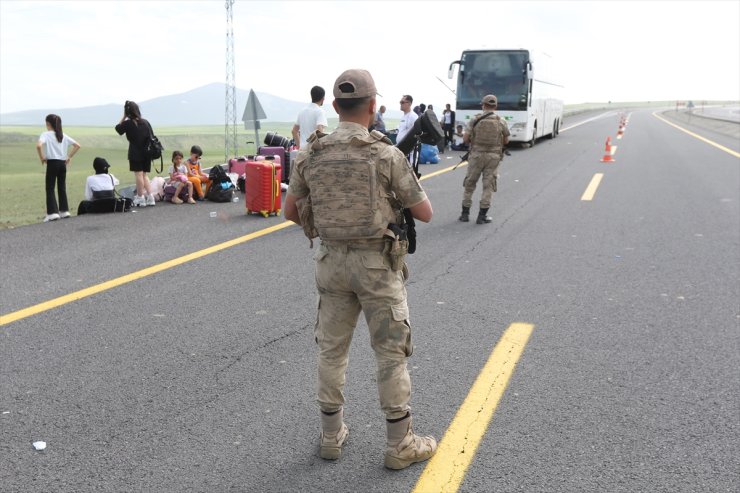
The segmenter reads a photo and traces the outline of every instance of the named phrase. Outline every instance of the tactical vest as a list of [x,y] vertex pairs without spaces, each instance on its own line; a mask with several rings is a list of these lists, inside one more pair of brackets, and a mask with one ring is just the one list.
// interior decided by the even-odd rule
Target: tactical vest
[[492,115],[484,118],[480,118],[475,126],[472,150],[479,152],[495,152],[499,153],[502,151],[503,143],[500,117],[496,115]]
[[381,146],[390,145],[381,140],[385,137],[377,131],[364,138],[341,139],[331,135],[312,143],[309,153],[309,158],[304,175],[309,186],[313,213],[314,224],[322,240],[353,240],[382,238],[388,224],[396,222],[397,215],[390,203],[391,194],[380,183],[376,163]]

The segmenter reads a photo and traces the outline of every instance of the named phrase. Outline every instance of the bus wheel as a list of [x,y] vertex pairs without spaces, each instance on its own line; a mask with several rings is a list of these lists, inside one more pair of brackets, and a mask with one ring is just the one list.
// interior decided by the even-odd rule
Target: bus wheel
[[535,123],[534,127],[532,137],[530,141],[528,143],[530,148],[534,147],[536,140],[537,131],[537,127]]
[[554,120],[552,130],[549,136],[549,139],[554,139],[557,135],[557,120]]
[[561,123],[559,119],[557,119],[556,122],[556,136],[559,136],[560,131]]

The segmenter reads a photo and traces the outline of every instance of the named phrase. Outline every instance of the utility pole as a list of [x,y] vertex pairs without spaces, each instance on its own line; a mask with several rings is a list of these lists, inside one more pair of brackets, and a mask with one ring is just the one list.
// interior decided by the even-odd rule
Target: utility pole
[[226,20],[226,56],[225,107],[225,162],[228,163],[229,159],[238,155],[238,149],[236,129],[236,100],[235,77],[234,45],[233,24],[233,8],[234,0],[226,0],[225,3],[227,19]]

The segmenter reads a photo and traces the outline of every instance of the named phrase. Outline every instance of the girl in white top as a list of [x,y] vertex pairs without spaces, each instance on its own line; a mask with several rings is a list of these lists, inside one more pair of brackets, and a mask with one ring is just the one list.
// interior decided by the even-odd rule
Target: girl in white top
[[176,190],[171,200],[173,204],[182,204],[183,200],[179,197],[181,192],[184,187],[187,187],[188,193],[187,203],[194,204],[196,203],[193,197],[193,183],[188,180],[188,169],[182,162],[184,157],[181,151],[175,150],[172,155],[172,165],[169,169],[170,181],[171,184],[176,185]]
[[[37,143],[36,148],[42,165],[47,165],[45,182],[47,213],[43,221],[47,222],[62,218],[70,217],[66,188],[66,172],[72,158],[81,147],[75,140],[63,133],[61,118],[54,114],[48,114],[45,119],[47,131],[41,134]],[[59,202],[57,202],[54,191],[56,185],[58,189]]]

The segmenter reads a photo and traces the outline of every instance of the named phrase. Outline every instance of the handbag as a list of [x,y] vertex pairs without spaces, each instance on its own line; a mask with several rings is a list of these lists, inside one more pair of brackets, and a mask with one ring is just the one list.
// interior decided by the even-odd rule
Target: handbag
[[119,192],[115,188],[115,184],[113,180],[113,177],[109,175],[109,177],[113,186],[113,191],[112,191],[115,195],[113,206],[113,212],[126,212],[130,211],[133,205],[133,200],[130,198],[121,196]]
[[158,138],[153,134],[153,130],[150,123],[147,120],[146,122],[149,129],[149,135],[146,142],[145,152],[147,157],[150,161],[154,161],[159,158],[161,166],[159,170],[154,169],[158,173],[162,173],[163,169],[163,154],[164,148]]

